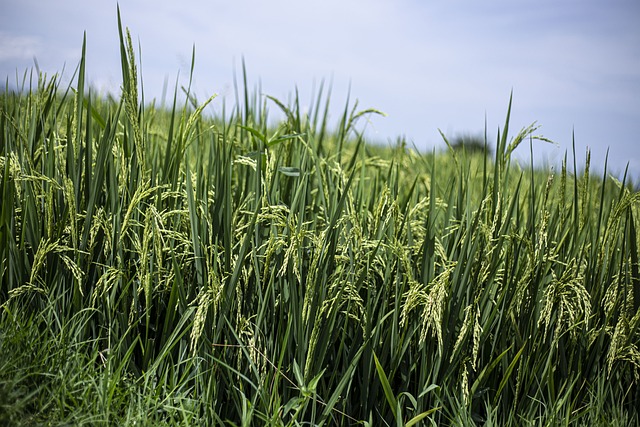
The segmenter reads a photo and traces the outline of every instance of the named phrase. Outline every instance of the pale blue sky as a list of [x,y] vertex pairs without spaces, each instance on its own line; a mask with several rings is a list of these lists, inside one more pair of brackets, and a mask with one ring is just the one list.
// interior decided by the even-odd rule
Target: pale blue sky
[[[541,127],[538,133],[558,142],[558,147],[536,142],[533,149],[537,160],[555,162],[571,149],[571,136],[574,129],[579,163],[583,163],[586,147],[591,147],[593,169],[602,168],[606,149],[610,146],[610,167],[619,172],[629,162],[633,176],[640,177],[640,3],[636,0],[438,1],[327,0],[320,2],[273,0],[268,2],[246,1],[121,1],[123,23],[142,47],[142,73],[147,99],[160,96],[166,78],[172,86],[179,71],[183,85],[188,74],[192,47],[196,46],[195,90],[201,100],[215,92],[233,101],[233,70],[244,56],[251,83],[261,82],[263,92],[286,100],[297,85],[304,99],[309,100],[313,86],[323,79],[333,81],[334,117],[338,117],[350,84],[352,97],[364,108],[375,107],[387,113],[388,117],[374,117],[366,130],[369,137],[385,143],[402,134],[420,148],[443,147],[438,128],[448,135],[483,132],[486,115],[491,142],[504,121],[509,94],[514,93],[512,128],[513,132],[536,121]],[[116,92],[120,82],[116,1],[0,1],[0,77],[15,81],[15,74],[31,67],[35,56],[41,69],[49,74],[65,69],[69,78],[79,59],[83,31],[87,30],[88,74],[95,87]],[[520,155],[528,159],[528,147],[521,147]]]

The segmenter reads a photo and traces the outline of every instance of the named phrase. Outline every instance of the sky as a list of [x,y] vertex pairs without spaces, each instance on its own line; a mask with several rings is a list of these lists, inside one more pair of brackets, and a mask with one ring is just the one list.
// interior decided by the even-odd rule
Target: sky
[[[503,127],[511,92],[513,99],[510,134],[535,122],[540,127],[536,133],[554,141],[555,145],[534,140],[534,158],[538,164],[557,169],[566,152],[572,165],[572,143],[575,137],[577,164],[584,164],[587,147],[591,152],[591,170],[601,171],[609,149],[608,170],[619,177],[628,163],[631,175],[640,178],[640,3],[636,0],[494,0],[490,1],[340,0],[203,1],[120,1],[121,17],[141,51],[139,68],[147,101],[155,98],[160,102],[167,80],[170,93],[176,83],[187,85],[193,47],[196,52],[193,88],[200,101],[218,93],[209,110],[220,111],[223,102],[234,104],[233,75],[239,76],[244,59],[251,87],[260,84],[261,92],[286,101],[298,89],[303,103],[311,100],[321,81],[332,84],[332,117],[337,121],[348,96],[362,108],[375,108],[386,113],[361,124],[370,140],[393,145],[399,136],[423,151],[445,148],[439,129],[450,139],[463,134],[484,134],[485,123],[490,142],[494,144],[498,129]],[[12,84],[37,62],[39,69],[49,75],[62,72],[68,80],[79,62],[84,31],[87,38],[87,74],[92,85],[100,91],[118,93],[121,80],[116,1],[89,2],[85,0],[0,0],[0,78]],[[529,144],[515,151],[523,163],[529,160]]]

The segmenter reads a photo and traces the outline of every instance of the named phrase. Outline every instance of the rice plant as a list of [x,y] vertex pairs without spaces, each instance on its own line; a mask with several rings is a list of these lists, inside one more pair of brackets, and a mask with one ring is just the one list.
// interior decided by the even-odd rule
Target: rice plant
[[[123,90],[118,98],[100,97],[86,85],[86,42],[71,85],[63,87],[58,76],[26,76],[17,91],[7,85],[0,98],[0,241],[0,422],[5,424],[160,425],[636,425],[640,420],[640,290],[638,221],[640,196],[625,176],[621,182],[608,175],[606,160],[602,178],[589,174],[589,153],[579,174],[575,149],[556,172],[517,165],[510,155],[540,142],[534,125],[512,135],[509,126],[511,102],[495,145],[485,137],[485,152],[457,149],[437,154],[410,149],[402,139],[393,147],[370,146],[357,126],[360,118],[380,112],[347,103],[335,129],[329,121],[330,93],[323,85],[306,110],[296,96],[290,104],[250,90],[244,66],[235,106],[212,118],[203,113],[214,97],[200,103],[188,88],[176,88],[168,110],[145,102],[131,39],[119,21]],[[275,125],[269,118],[270,108],[282,112],[284,119]]]

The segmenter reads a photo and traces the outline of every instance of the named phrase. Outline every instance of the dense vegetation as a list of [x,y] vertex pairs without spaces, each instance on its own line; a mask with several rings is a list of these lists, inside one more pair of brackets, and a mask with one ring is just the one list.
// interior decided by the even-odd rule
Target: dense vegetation
[[[172,109],[165,110],[141,103],[134,54],[126,32],[121,31],[123,83],[121,99],[97,97],[85,87],[84,51],[71,88],[62,88],[57,78],[40,77],[36,86],[3,92],[0,99],[0,424],[95,425],[355,425],[636,425],[640,420],[640,277],[638,262],[640,193],[614,178],[592,176],[565,161],[557,174],[511,164],[512,150],[536,143],[533,126],[509,137],[509,114],[493,149],[494,155],[455,149],[437,156],[408,149],[403,143],[386,149],[367,145],[355,126],[360,117],[377,112],[347,106],[336,130],[328,127],[329,100],[321,89],[306,115],[295,98],[291,106],[245,89],[236,106],[215,119],[203,117],[203,107],[185,88],[187,103],[181,107],[177,89]],[[283,111],[285,119],[275,126],[268,119],[267,106]]]

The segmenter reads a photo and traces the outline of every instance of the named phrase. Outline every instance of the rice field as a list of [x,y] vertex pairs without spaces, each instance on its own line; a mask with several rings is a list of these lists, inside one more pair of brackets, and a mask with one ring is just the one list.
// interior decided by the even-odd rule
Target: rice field
[[[244,69],[234,105],[213,118],[203,112],[219,99],[196,100],[189,87],[176,89],[169,109],[144,101],[130,37],[120,24],[122,91],[119,97],[98,96],[86,85],[85,48],[71,85],[64,87],[57,76],[25,76],[21,88],[0,92],[0,425],[251,425],[476,426],[638,425],[640,419],[640,306],[639,237],[640,195],[629,178],[615,179],[605,171],[601,176],[591,175],[589,154],[570,152],[557,170],[521,166],[511,159],[514,150],[529,150],[538,143],[535,125],[515,132],[509,128],[510,102],[498,136],[483,153],[467,153],[463,148],[424,154],[402,142],[385,148],[367,143],[357,123],[378,112],[347,103],[336,127],[329,124],[330,92],[321,86],[310,106],[301,106],[296,96],[290,104],[249,89]],[[269,110],[282,114],[282,122],[270,121]]]

